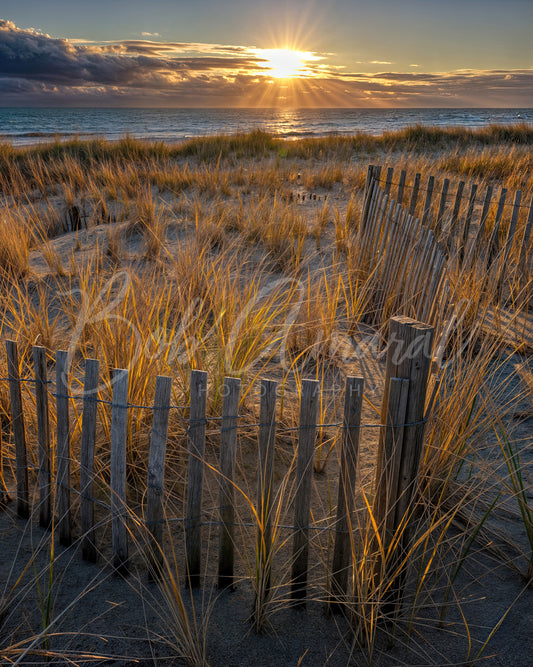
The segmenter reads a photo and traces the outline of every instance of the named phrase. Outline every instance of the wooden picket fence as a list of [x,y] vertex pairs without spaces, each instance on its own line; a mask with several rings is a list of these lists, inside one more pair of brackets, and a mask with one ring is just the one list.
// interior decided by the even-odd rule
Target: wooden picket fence
[[[116,571],[125,575],[129,567],[128,523],[133,521],[126,492],[127,464],[128,410],[139,407],[128,404],[128,369],[114,369],[112,376],[112,401],[101,400],[98,388],[100,372],[98,360],[86,359],[83,394],[71,396],[66,351],[55,353],[55,369],[49,368],[50,359],[43,347],[33,347],[33,365],[22,375],[17,343],[9,339],[6,344],[12,434],[15,456],[16,503],[18,515],[25,520],[32,516],[29,476],[37,470],[39,524],[46,529],[53,520],[61,546],[73,544],[73,514],[72,493],[80,494],[80,533],[82,558],[96,562],[100,547],[95,526],[95,441],[98,402],[110,403],[111,415],[108,511],[111,523],[112,563]],[[390,322],[393,342],[387,355],[386,386],[380,424],[380,437],[375,486],[375,515],[385,547],[411,510],[421,455],[425,421],[424,408],[431,358],[433,328],[405,317],[396,317]],[[208,389],[208,373],[192,369],[190,379],[190,402],[188,406],[171,406],[171,377],[156,377],[143,517],[134,517],[147,528],[147,564],[152,575],[158,576],[163,566],[165,515],[165,464],[170,409],[181,408],[187,415],[188,471],[183,535],[185,547],[184,573],[190,586],[199,586],[203,570],[202,502],[206,461],[206,401]],[[331,567],[331,601],[342,599],[348,593],[354,544],[357,461],[361,434],[365,426],[361,420],[364,380],[361,376],[346,378],[340,455],[336,520],[330,525],[334,546]],[[309,572],[311,485],[317,430],[317,408],[320,398],[320,386],[317,380],[302,380],[293,499],[291,596],[295,604],[305,603]],[[235,474],[240,392],[240,379],[228,377],[224,380],[222,413],[220,421],[218,585],[223,588],[234,586],[235,531],[241,520],[235,509]],[[268,571],[271,565],[277,382],[263,378],[261,383],[257,473],[257,559]],[[29,464],[21,386],[25,382],[33,395],[36,413],[38,465]],[[80,461],[72,460],[69,407],[76,398],[82,400]],[[51,448],[50,412],[55,406],[56,416],[55,448]],[[80,488],[72,486],[76,467],[79,472]]]
[[500,304],[510,288],[514,289],[514,302],[528,306],[530,299],[531,260],[528,252],[533,224],[533,199],[528,206],[522,204],[522,193],[517,191],[511,204],[506,188],[502,188],[497,198],[492,186],[488,186],[484,194],[480,194],[478,185],[472,182],[466,197],[464,180],[454,185],[444,178],[439,195],[434,176],[428,176],[422,184],[422,175],[417,172],[412,183],[407,183],[407,172],[402,169],[396,183],[394,168],[388,168],[383,178],[382,167],[371,165],[367,173],[363,210],[356,247],[358,266],[371,277],[372,287],[369,291],[376,295],[373,304],[373,323],[381,324],[397,313],[405,313],[424,322],[435,323],[454,300],[453,284],[459,283],[462,273],[474,274],[483,289],[492,285]]

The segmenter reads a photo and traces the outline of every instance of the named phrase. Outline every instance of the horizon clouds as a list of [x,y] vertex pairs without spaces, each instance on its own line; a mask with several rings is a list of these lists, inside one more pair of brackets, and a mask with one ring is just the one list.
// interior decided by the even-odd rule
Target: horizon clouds
[[[341,107],[378,106],[403,107],[448,106],[533,107],[533,69],[499,69],[479,70],[465,69],[443,72],[348,72],[341,66],[328,65],[329,53],[311,52],[303,55],[303,75],[286,79],[274,77],[263,50],[252,46],[155,41],[156,34],[143,33],[144,38],[107,42],[96,42],[55,38],[36,30],[19,28],[11,21],[0,19],[0,97],[2,106],[159,106],[253,107],[284,106]],[[368,64],[394,64],[387,60],[371,60]]]

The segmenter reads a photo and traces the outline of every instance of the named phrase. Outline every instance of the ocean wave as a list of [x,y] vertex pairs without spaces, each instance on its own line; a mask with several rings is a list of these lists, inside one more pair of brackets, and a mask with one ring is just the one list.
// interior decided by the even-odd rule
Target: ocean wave
[[21,138],[19,139],[28,138],[50,138],[57,137],[59,138],[74,137],[78,136],[83,137],[98,136],[97,133],[84,132],[82,133],[76,132],[44,131],[25,131],[23,132],[5,132],[0,134],[4,138]]

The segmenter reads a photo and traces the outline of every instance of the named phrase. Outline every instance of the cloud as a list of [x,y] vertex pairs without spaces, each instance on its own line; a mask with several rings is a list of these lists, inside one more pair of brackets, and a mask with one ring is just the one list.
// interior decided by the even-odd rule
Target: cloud
[[156,32],[150,33],[152,32],[141,32],[141,36],[148,37],[160,37],[160,33]]
[[0,20],[0,77],[22,78],[52,84],[77,86],[87,85],[143,86],[154,82],[154,76],[160,85],[166,79],[170,85],[177,76],[196,71],[229,70],[236,71],[257,69],[264,61],[256,55],[235,48],[229,56],[211,54],[187,57],[170,57],[170,52],[195,50],[195,46],[178,43],[161,43],[142,40],[133,40],[112,44],[98,45],[92,44],[84,45],[50,37],[32,30],[21,30],[11,22]]
[[394,63],[392,61],[388,61],[372,60],[373,61],[369,61],[369,64],[386,65],[390,65]]
[[[440,73],[408,72],[348,72],[344,66],[327,64],[328,54],[310,53],[305,69],[308,76],[286,81],[269,77],[268,62],[261,49],[251,46],[160,41],[145,38],[110,42],[58,39],[31,29],[20,29],[10,21],[0,20],[0,96],[4,105],[137,106],[275,106],[282,100],[286,105],[301,106],[488,106],[533,107],[533,69],[499,70],[461,70]],[[372,61],[372,64],[391,65],[390,61]]]

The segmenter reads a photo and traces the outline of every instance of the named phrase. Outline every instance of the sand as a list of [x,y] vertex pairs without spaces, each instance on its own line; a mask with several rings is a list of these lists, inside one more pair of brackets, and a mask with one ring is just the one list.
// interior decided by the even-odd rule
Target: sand
[[[332,556],[323,533],[314,539],[311,565],[319,574],[312,582],[307,609],[292,609],[288,601],[287,548],[282,548],[274,569],[276,606],[269,629],[260,635],[253,632],[249,621],[254,595],[250,582],[250,569],[242,557],[237,566],[238,581],[234,592],[218,591],[214,585],[218,534],[215,525],[204,528],[206,569],[202,589],[193,593],[180,589],[190,618],[196,618],[198,634],[205,634],[207,662],[213,667],[355,665],[468,665],[480,654],[482,665],[530,665],[533,653],[533,590],[519,573],[525,571],[530,548],[513,491],[504,486],[501,501],[474,541],[469,556],[457,577],[445,620],[440,620],[447,580],[454,572],[452,558],[444,556],[432,572],[433,588],[425,588],[415,618],[400,623],[393,638],[387,626],[378,631],[372,656],[353,639],[348,618],[326,614],[324,576],[319,563],[324,553]],[[28,637],[35,636],[34,648],[45,648],[55,654],[51,663],[124,665],[143,664],[165,665],[181,664],[165,621],[171,618],[156,584],[148,580],[141,552],[132,544],[131,572],[125,579],[115,575],[108,563],[111,556],[108,527],[101,531],[101,562],[92,565],[82,561],[77,541],[69,548],[56,547],[52,579],[50,620],[54,621],[47,634],[38,636],[43,627],[41,593],[47,589],[50,566],[50,534],[39,527],[34,516],[27,522],[16,518],[12,503],[0,513],[0,582],[5,596],[13,588],[0,631],[1,650],[7,660],[16,660],[16,654],[5,651],[20,641],[22,650],[29,646]],[[528,500],[533,500],[532,407],[524,384],[515,372],[516,367],[528,363],[528,355],[502,350],[497,372],[486,379],[513,409],[503,418],[521,453],[523,481]],[[66,271],[73,257],[78,267],[92,261],[95,245],[105,246],[113,228],[117,234],[127,222],[63,234],[49,242]],[[344,214],[348,205],[347,191],[339,184],[328,190],[316,188],[320,200],[310,198],[311,192],[297,181],[291,191],[301,213],[314,221],[327,198]],[[342,373],[363,374],[367,383],[366,396],[379,408],[383,391],[384,361],[369,350],[365,356],[345,367]],[[330,495],[335,497],[338,466],[333,455],[326,475],[313,475],[313,512],[327,516]],[[479,452],[468,474],[504,476],[505,466],[496,437],[492,437]],[[147,268],[143,235],[131,232],[121,240],[121,269],[141,272]],[[194,224],[189,209],[168,225],[166,251],[170,254],[194,235]],[[252,436],[240,442],[239,482],[253,494],[256,462],[254,441]],[[67,281],[57,276],[42,250],[37,247],[30,256],[31,280],[48,282],[52,289]],[[368,430],[362,439],[359,475],[365,485],[372,483],[378,433]],[[295,441],[288,438],[280,444],[279,476],[286,470]],[[216,507],[218,500],[216,482],[207,483],[205,506]],[[183,564],[181,527],[174,527],[173,537],[180,568]],[[253,528],[244,533],[242,551],[253,555]],[[326,269],[331,260],[331,246],[323,243],[318,256]],[[45,658],[30,650],[20,664],[44,664]],[[376,410],[367,403],[364,408],[363,421],[369,424],[377,420]],[[461,539],[462,528],[459,522],[450,529],[450,538]],[[210,462],[216,464],[217,448],[208,442]],[[333,385],[343,379],[333,368],[328,381]],[[333,239],[334,225],[328,219],[325,232]],[[491,502],[497,490],[488,488],[484,501]],[[274,378],[280,371],[272,364],[269,373]],[[25,565],[33,559],[33,563],[16,583]],[[8,473],[6,478],[13,496],[13,482]],[[311,237],[306,243],[311,248],[315,242]],[[295,386],[287,388],[294,396]]]

